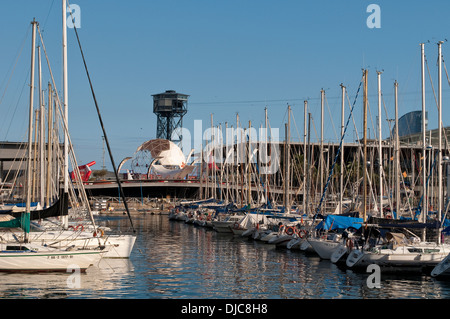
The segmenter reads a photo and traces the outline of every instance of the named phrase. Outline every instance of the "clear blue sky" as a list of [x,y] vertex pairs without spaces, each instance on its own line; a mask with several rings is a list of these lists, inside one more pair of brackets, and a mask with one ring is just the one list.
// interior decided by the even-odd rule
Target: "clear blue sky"
[[[369,70],[370,133],[372,137],[377,114],[376,71],[382,69],[382,88],[389,119],[394,117],[393,83],[399,81],[399,115],[421,108],[420,63],[420,42],[427,42],[425,49],[434,86],[437,91],[437,41],[450,39],[450,2],[445,0],[413,1],[350,0],[346,1],[230,0],[225,1],[209,0],[108,1],[98,0],[74,0],[81,9],[81,26],[79,33],[116,164],[124,157],[133,155],[138,145],[156,136],[156,116],[152,112],[152,95],[170,89],[190,95],[187,114],[184,118],[184,126],[192,131],[194,120],[203,120],[204,128],[209,127],[211,112],[215,123],[235,125],[236,112],[246,126],[251,119],[255,128],[264,123],[264,109],[267,105],[271,127],[279,127],[283,139],[287,105],[294,109],[294,123],[291,135],[294,140],[302,139],[303,125],[303,100],[308,99],[318,134],[320,126],[320,89],[326,90],[325,141],[337,142],[340,128],[340,83],[345,84],[352,102],[364,68]],[[20,0],[2,2],[0,6],[0,38],[2,42],[0,53],[0,140],[18,141],[24,139],[27,111],[31,32],[30,23],[34,17],[40,24],[57,83],[61,87],[61,0]],[[102,162],[102,134],[73,31],[69,28],[69,125],[79,163],[97,161],[95,168],[100,169]],[[381,29],[369,29],[365,21],[370,14],[365,10],[370,3],[379,4],[381,11]],[[427,74],[427,99],[429,115],[429,128],[437,128],[437,110]],[[443,69],[443,124],[449,125],[449,85]],[[355,116],[361,137],[362,96],[360,97]],[[345,140],[356,139],[352,123]],[[450,51],[450,42],[443,43],[444,60]],[[383,138],[389,135],[383,109]],[[49,82],[48,72],[44,71],[43,83]],[[106,156],[106,166],[111,166]]]

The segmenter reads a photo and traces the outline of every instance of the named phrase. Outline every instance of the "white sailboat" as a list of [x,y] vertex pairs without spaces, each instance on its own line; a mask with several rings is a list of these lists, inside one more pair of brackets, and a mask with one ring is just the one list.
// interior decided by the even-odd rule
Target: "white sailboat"
[[406,269],[410,269],[421,270],[427,267],[433,267],[440,263],[450,252],[450,245],[431,242],[423,242],[417,237],[408,238],[402,233],[389,233],[385,236],[388,241],[383,245],[379,245],[367,250],[353,250],[349,255],[346,261],[347,267],[352,268],[366,267],[371,264],[376,264],[384,268],[390,268],[394,270],[402,271]]
[[239,223],[239,221],[245,216],[237,214],[232,214],[234,215],[228,216],[223,220],[213,220],[212,223],[213,227],[217,232],[222,233],[231,233],[232,231],[231,229],[235,223]]
[[[11,216],[1,224],[4,227],[21,227],[23,230],[23,240],[16,239],[16,243],[8,242],[0,244],[0,272],[35,272],[66,271],[70,268],[76,267],[82,271],[86,270],[89,266],[99,261],[104,250],[97,245],[94,249],[84,249],[73,246],[62,248],[53,248],[41,243],[30,242],[29,238],[31,213],[31,189],[32,173],[31,169],[32,139],[34,80],[35,54],[35,44],[37,23],[34,19],[32,23],[31,77],[30,75],[30,98],[29,115],[28,138],[27,179],[26,188],[27,192],[26,197],[26,208],[24,212],[19,213],[21,217],[15,217]],[[62,207],[67,199],[63,193],[62,200]],[[34,212],[40,213],[36,209]]]
[[78,269],[83,272],[90,266],[100,261],[102,252],[100,249],[91,250],[85,249],[68,248],[64,249],[52,248],[31,243],[24,243],[20,245],[4,244],[0,244],[0,272],[58,272],[56,271],[66,272],[71,269]]
[[[400,271],[407,269],[422,270],[429,267],[435,267],[433,270],[435,275],[444,271],[448,262],[446,259],[450,251],[450,245],[441,242],[441,229],[439,228],[436,242],[428,242],[422,239],[415,235],[407,239],[403,233],[387,233],[385,240],[382,244],[363,250],[353,250],[349,255],[346,261],[346,265],[351,268],[364,267],[370,264],[377,264],[385,268]],[[441,64],[442,60],[441,49],[442,42],[438,42],[439,86],[439,100],[438,104],[439,120],[439,142],[438,151],[440,156],[438,162],[442,164],[441,144],[442,146],[441,135],[442,131],[441,112],[442,101],[441,96]],[[439,188],[438,217],[439,222],[441,218],[442,204],[442,172],[441,165],[439,163],[438,177]],[[422,100],[424,108],[424,97],[425,91],[424,82],[425,77],[424,68],[424,44],[421,44],[422,58]],[[424,205],[422,211],[424,220],[426,220],[427,209]],[[396,95],[397,96],[397,81],[395,82]],[[396,107],[397,109],[397,97],[396,98]],[[423,128],[423,134],[425,133]]]
[[326,236],[325,238],[321,237],[316,238],[312,237],[307,239],[308,242],[318,255],[321,259],[330,260],[333,253],[338,247],[341,243],[341,235],[334,233]]

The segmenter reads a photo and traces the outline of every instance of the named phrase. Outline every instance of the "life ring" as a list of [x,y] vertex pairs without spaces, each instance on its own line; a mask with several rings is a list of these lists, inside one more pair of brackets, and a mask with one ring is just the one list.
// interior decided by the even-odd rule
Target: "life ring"
[[103,237],[104,233],[105,232],[101,229],[99,228],[93,232],[93,237]]
[[287,227],[285,230],[286,234],[290,236],[294,234],[294,228],[292,227]]
[[307,233],[306,230],[302,229],[298,231],[298,234],[299,238],[302,238],[300,239],[304,238]]

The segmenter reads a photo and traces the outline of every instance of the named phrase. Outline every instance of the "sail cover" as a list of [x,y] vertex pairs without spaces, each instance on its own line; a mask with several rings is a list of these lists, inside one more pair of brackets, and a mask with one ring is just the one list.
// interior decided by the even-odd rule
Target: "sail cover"
[[345,229],[349,227],[354,227],[352,228],[358,229],[360,228],[363,222],[363,218],[358,218],[345,216],[333,215],[327,215],[325,219],[316,226],[316,229],[324,229],[328,230],[341,229]]

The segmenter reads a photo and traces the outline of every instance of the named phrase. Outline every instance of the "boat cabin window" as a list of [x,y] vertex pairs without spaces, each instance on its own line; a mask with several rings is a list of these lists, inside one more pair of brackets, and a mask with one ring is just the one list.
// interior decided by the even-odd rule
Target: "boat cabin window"
[[421,253],[424,251],[420,248],[408,248],[408,251],[411,253]]
[[6,251],[28,251],[29,249],[25,246],[6,246]]
[[438,248],[434,249],[424,249],[424,252],[427,253],[435,253],[440,252],[440,249],[436,249]]

